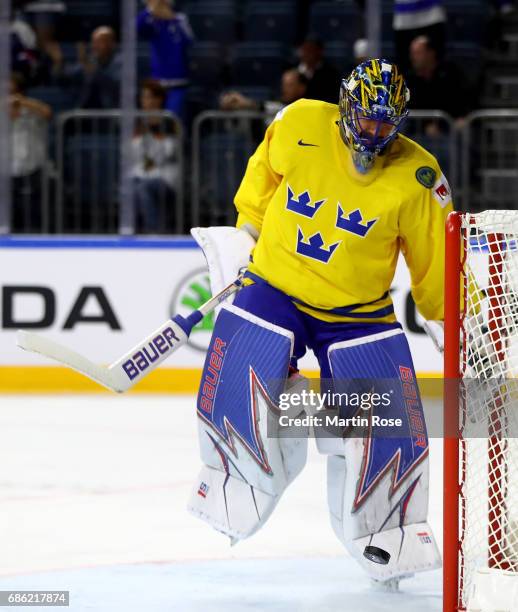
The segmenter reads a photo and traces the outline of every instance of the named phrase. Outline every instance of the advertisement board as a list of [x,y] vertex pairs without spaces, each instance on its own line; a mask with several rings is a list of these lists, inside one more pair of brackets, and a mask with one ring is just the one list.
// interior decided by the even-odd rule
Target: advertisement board
[[[111,363],[175,313],[187,314],[198,307],[210,297],[209,280],[202,252],[191,238],[145,239],[130,238],[84,239],[17,239],[0,240],[0,285],[1,299],[0,364],[0,390],[6,386],[29,388],[41,386],[43,377],[49,389],[82,389],[81,378],[53,367],[53,363],[42,356],[22,351],[16,346],[16,330],[25,329],[44,334],[100,363]],[[193,332],[188,346],[173,354],[161,369],[166,371],[154,373],[140,385],[143,390],[194,390],[214,323],[213,316],[209,315]],[[400,260],[393,283],[392,292],[397,316],[407,332],[417,371],[425,375],[437,375],[442,369],[441,358],[421,327],[422,320],[417,313],[409,290],[410,282],[404,262]],[[316,372],[318,366],[313,356],[308,354],[299,365],[304,369]],[[84,389],[94,389],[84,380]]]

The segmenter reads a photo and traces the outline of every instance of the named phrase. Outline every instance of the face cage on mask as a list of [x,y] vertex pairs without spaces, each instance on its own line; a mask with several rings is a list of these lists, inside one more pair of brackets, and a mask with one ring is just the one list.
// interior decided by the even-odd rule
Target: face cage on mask
[[[365,111],[358,103],[354,103],[348,100],[346,104],[346,112],[342,119],[343,128],[351,133],[353,143],[356,150],[374,153],[381,153],[387,146],[397,135],[405,121],[408,115],[408,109],[403,114],[393,118],[386,116],[378,116],[372,111]],[[357,129],[360,118],[378,121],[374,136],[362,136]],[[388,124],[394,127],[393,131],[386,137],[380,139],[378,136],[383,123]]]

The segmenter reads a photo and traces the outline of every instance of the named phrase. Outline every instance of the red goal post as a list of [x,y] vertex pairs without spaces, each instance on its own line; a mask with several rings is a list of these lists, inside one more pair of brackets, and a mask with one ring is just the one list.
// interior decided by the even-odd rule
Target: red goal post
[[515,379],[518,375],[518,211],[486,211],[478,214],[451,212],[446,223],[444,393],[444,466],[443,611],[450,612],[476,610],[481,601],[494,601],[495,609],[501,609],[518,594],[518,398]]

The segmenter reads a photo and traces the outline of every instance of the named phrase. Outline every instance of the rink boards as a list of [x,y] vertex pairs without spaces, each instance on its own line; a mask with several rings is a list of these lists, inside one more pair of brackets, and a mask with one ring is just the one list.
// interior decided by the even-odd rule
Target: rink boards
[[[0,240],[0,298],[1,316],[0,347],[0,392],[85,391],[102,390],[86,379],[54,365],[48,359],[19,350],[15,344],[16,329],[23,328],[45,334],[100,363],[111,363],[174,313],[187,314],[200,305],[210,296],[209,282],[203,254],[191,238],[159,239],[115,238],[64,239],[8,238]],[[193,392],[196,388],[214,321],[210,317],[192,335],[189,346],[174,354],[164,365],[141,382],[134,390],[145,392]],[[403,260],[400,260],[393,283],[392,295],[397,316],[407,332],[418,374],[423,377],[438,377],[442,369],[442,360],[421,327],[422,319],[417,313],[411,297],[409,276]],[[304,370],[317,373],[317,364],[312,355],[307,355],[300,364]]]

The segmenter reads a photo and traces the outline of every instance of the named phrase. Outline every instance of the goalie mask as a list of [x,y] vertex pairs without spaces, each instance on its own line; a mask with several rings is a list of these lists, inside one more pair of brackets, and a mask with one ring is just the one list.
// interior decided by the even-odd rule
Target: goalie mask
[[402,75],[396,65],[382,59],[373,59],[364,62],[355,68],[347,78],[342,80],[339,100],[340,120],[339,124],[342,137],[350,148],[355,168],[362,174],[369,172],[374,164],[377,155],[383,152],[399,132],[408,114],[407,105],[410,95]]

